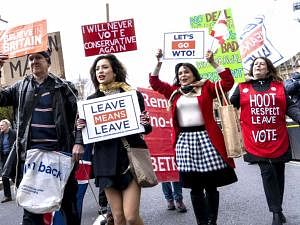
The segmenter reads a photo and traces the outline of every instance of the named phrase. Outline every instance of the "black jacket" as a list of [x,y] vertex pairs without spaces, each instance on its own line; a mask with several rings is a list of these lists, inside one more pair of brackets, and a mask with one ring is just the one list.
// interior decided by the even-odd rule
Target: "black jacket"
[[[50,73],[47,79],[52,79],[54,85],[46,87],[49,91],[54,92],[53,104],[54,114],[54,119],[56,126],[58,139],[60,148],[71,152],[74,142],[74,126],[77,113],[77,100],[76,102],[77,91],[72,83],[66,81],[51,74]],[[29,149],[29,134],[31,118],[35,103],[38,97],[35,94],[34,84],[32,75],[28,75],[24,79],[5,89],[0,91],[0,106],[12,106],[14,113],[14,120],[17,125],[16,129],[19,129],[18,138],[22,150],[26,150]],[[18,110],[20,115],[18,118]]]
[[[19,159],[24,160],[26,150],[30,149],[30,132],[29,134],[32,113],[36,102],[39,96],[35,92],[35,86],[33,78],[33,75],[27,75],[24,79],[17,82],[13,85],[4,89],[0,90],[0,106],[13,106],[14,118],[16,124],[18,144]],[[54,122],[55,120],[59,148],[63,150],[71,153],[75,141],[74,128],[77,111],[77,91],[72,83],[66,81],[52,74],[49,74],[46,87],[47,90],[54,93],[53,98]],[[3,170],[3,176],[14,177],[15,175],[15,169],[13,168],[16,164],[16,149],[13,148]]]
[[296,72],[296,73],[291,74],[291,78],[286,80],[285,83],[285,88],[287,93],[291,98],[293,102],[297,104],[297,105],[300,110],[300,73]]
[[[99,142],[92,144],[94,146],[93,165],[93,172],[96,177],[101,176],[113,176],[117,174],[117,171],[124,171],[128,165],[128,161],[126,149],[124,149],[123,144],[121,138],[115,138],[113,139],[107,140]],[[141,134],[134,134],[125,137],[131,147],[148,148]],[[141,93],[137,92],[138,99],[141,111],[142,112],[145,110],[144,99]],[[105,96],[103,92],[97,90],[97,92],[87,98],[87,99],[91,99]],[[145,127],[145,134],[151,133],[152,129],[151,125]]]

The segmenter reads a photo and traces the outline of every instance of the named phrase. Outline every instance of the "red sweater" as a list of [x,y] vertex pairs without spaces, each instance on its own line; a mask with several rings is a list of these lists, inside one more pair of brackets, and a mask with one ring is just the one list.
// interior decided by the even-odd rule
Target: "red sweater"
[[[215,88],[215,84],[211,81],[207,80],[202,87],[201,95],[197,97],[199,105],[202,111],[203,117],[205,121],[205,126],[209,137],[213,145],[227,164],[233,168],[235,167],[233,159],[227,157],[226,149],[222,132],[220,128],[214,118],[213,105],[213,99],[216,98]],[[149,75],[149,82],[153,90],[157,91],[168,99],[169,99],[174,90],[178,89],[178,86],[171,85],[167,83],[160,80],[158,76],[153,76]],[[177,118],[176,111],[176,104],[178,99],[181,95],[176,95],[173,102],[171,110],[172,119],[173,123],[172,136],[172,146],[174,150],[175,148],[176,142],[180,131]],[[221,79],[221,83],[223,90],[227,92],[231,89],[234,83],[234,80],[231,73],[229,69],[226,68],[224,72],[218,73]]]

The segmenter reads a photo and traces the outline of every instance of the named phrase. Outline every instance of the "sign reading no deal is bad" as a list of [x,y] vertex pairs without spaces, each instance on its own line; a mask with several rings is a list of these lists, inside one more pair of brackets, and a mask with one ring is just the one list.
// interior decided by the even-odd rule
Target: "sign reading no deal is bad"
[[0,49],[1,53],[6,54],[11,58],[22,56],[32,53],[38,52],[46,50],[48,46],[48,42],[47,25],[46,20],[41,20],[43,21],[38,21],[30,24],[22,25],[5,30],[0,31]]
[[84,43],[85,56],[89,56],[105,54],[137,50],[136,38],[134,26],[134,19],[126,19],[128,20],[123,20],[103,23],[86,25],[82,25],[83,45]]
[[86,120],[86,127],[82,131],[83,136],[84,144],[101,141],[133,134],[140,133],[144,132],[144,127],[140,123],[140,115],[141,113],[136,92],[137,91],[131,91],[107,96],[78,102],[79,117]]
[[198,31],[179,32],[165,33],[164,36],[164,59],[204,59],[204,49],[205,33],[205,29]]

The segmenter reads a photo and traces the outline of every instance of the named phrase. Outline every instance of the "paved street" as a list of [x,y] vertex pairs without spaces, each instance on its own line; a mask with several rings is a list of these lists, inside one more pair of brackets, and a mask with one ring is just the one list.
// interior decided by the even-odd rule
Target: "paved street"
[[[240,159],[236,160],[237,167],[236,171],[239,179],[237,183],[219,189],[220,193],[220,205],[218,225],[271,225],[272,215],[268,211],[263,191],[258,167],[254,165],[248,165]],[[143,189],[141,207],[141,214],[146,225],[196,225],[189,196],[189,190],[184,189],[184,200],[188,209],[187,213],[181,214],[175,211],[170,211],[166,210],[166,203],[163,197],[160,184],[153,188]],[[286,225],[300,225],[300,163],[289,163],[286,167],[286,189],[283,208],[287,219]],[[21,220],[22,209],[16,206],[15,202],[8,202],[10,203],[0,204],[0,225],[19,225]],[[84,200],[84,208],[82,221],[82,225],[93,225],[97,217],[97,213],[96,204],[90,189],[89,188]],[[1,190],[1,199],[3,194]]]

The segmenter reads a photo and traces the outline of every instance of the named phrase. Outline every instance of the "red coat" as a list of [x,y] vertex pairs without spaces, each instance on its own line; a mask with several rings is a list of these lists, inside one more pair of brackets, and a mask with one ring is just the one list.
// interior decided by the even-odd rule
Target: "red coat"
[[[197,97],[199,105],[202,111],[203,117],[205,121],[205,126],[209,137],[213,145],[222,157],[225,162],[233,168],[235,167],[233,159],[227,157],[223,135],[221,130],[214,118],[213,105],[213,99],[216,98],[215,88],[215,84],[211,81],[207,80],[202,87],[201,95]],[[174,90],[178,89],[178,86],[171,85],[167,83],[160,80],[158,76],[153,76],[149,75],[149,81],[151,86],[153,90],[157,91],[162,94],[168,99],[169,99]],[[172,119],[173,123],[172,136],[172,146],[174,150],[179,133],[179,127],[177,119],[176,110],[176,103],[180,95],[176,95],[173,102],[171,110]],[[227,92],[231,89],[234,83],[234,80],[231,73],[229,69],[226,68],[224,72],[218,73],[221,79],[221,83],[223,90]]]

